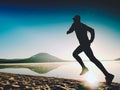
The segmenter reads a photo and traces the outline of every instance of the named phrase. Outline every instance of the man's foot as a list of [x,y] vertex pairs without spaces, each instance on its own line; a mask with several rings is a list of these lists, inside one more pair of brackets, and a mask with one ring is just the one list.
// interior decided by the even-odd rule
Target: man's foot
[[109,75],[105,77],[106,81],[107,86],[108,85],[111,85],[112,81],[114,77],[114,75],[110,74]]
[[88,68],[86,67],[84,68],[83,68],[81,73],[79,74],[81,75],[86,74],[84,73],[88,72]]

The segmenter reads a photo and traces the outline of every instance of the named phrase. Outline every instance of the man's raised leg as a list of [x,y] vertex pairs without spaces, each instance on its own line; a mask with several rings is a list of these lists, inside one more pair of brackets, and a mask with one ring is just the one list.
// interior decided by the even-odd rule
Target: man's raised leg
[[79,56],[78,54],[82,52],[82,50],[81,46],[78,46],[73,53],[73,57],[77,60],[82,67],[82,72],[79,74],[81,75],[85,74],[88,70],[87,68],[80,57]]

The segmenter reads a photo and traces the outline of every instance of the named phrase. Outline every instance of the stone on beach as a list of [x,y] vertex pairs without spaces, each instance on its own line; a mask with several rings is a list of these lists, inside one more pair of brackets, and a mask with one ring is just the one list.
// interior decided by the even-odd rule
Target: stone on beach
[[[37,76],[27,75],[14,74],[10,73],[1,73],[0,71],[0,90],[91,90],[90,87],[85,87],[83,83],[83,81],[81,81],[69,79],[60,78],[50,77]],[[97,88],[94,90],[105,90],[107,89],[104,89],[108,87],[104,84],[106,83],[101,83],[101,85]],[[115,85],[120,86],[120,84],[114,83]]]

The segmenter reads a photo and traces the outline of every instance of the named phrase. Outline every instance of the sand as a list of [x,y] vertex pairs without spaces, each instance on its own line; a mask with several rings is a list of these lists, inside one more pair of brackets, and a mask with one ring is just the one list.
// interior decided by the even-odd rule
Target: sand
[[[1,73],[0,71],[0,90],[92,90],[90,87],[85,87],[83,83],[83,81],[80,81],[69,79],[60,78],[50,77],[37,76],[27,75],[14,74],[10,73]],[[106,90],[107,90],[106,88],[108,87],[103,83],[101,83],[101,85],[97,88],[93,90]],[[120,87],[120,84],[116,83],[113,84],[116,85]],[[110,90],[112,90],[111,88]]]

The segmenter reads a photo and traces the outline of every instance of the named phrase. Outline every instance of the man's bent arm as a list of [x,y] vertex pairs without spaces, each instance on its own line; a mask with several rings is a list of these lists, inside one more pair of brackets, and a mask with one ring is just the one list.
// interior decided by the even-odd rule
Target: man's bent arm
[[74,23],[73,23],[69,30],[68,29],[67,34],[69,34],[73,32],[74,30]]
[[91,34],[90,43],[92,43],[95,37],[95,34],[94,29],[91,28],[89,31]]

